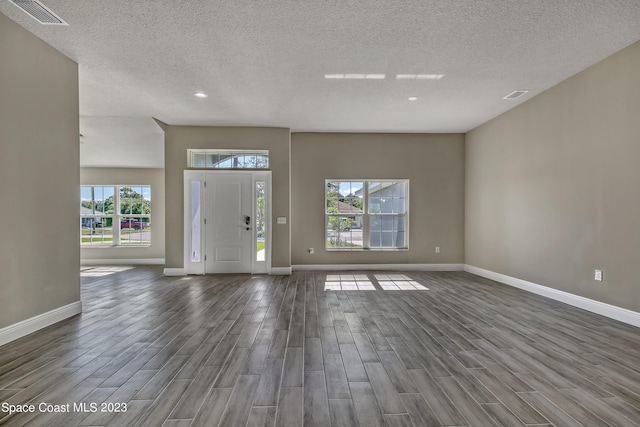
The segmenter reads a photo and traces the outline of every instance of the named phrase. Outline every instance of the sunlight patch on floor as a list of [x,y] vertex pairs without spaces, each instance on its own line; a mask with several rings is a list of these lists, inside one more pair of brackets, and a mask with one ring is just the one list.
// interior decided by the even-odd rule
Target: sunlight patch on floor
[[429,290],[427,288],[416,281],[405,275],[401,274],[382,274],[374,276],[383,290]]
[[108,266],[106,267],[82,267],[80,273],[80,277],[101,277],[106,276],[131,269],[135,267],[127,266]]
[[374,290],[376,289],[366,274],[329,274],[326,279],[324,289],[325,291],[368,290]]

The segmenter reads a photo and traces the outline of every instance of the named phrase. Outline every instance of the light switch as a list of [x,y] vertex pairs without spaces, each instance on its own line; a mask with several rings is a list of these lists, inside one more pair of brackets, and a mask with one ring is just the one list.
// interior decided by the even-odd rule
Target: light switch
[[277,216],[277,224],[286,224],[287,222],[287,218],[283,216],[279,216],[278,218]]

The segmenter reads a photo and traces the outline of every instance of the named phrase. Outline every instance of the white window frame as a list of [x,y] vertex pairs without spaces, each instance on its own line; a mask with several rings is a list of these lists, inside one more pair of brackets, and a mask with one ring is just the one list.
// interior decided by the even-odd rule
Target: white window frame
[[[225,170],[268,170],[270,165],[269,150],[253,150],[231,149],[187,149],[187,165],[189,169],[202,169]],[[228,155],[232,158],[241,155],[253,155],[266,157],[266,166],[261,166],[249,167],[245,166],[241,167],[221,167],[213,165],[211,166],[207,166],[205,161],[205,166],[194,166],[194,155],[206,155],[208,154]]]
[[[410,189],[410,179],[381,179],[339,178],[337,179],[325,179],[324,192],[324,210],[325,214],[324,231],[325,249],[328,251],[405,251],[409,250],[409,217],[410,205],[409,201]],[[363,206],[362,213],[354,213],[353,216],[357,216],[362,218],[363,247],[332,247],[328,246],[328,226],[330,217],[345,216],[345,213],[329,213],[327,203],[327,184],[331,182],[363,182]],[[369,213],[369,185],[373,182],[403,182],[405,185],[405,213]],[[404,217],[405,247],[371,247],[370,242],[370,219],[377,216]]]
[[[150,224],[151,220],[151,214],[124,214],[120,213],[121,208],[120,203],[120,192],[122,188],[148,188],[150,196],[152,193],[152,186],[148,184],[116,185],[94,184],[96,185],[81,185],[81,188],[86,187],[108,187],[113,188],[114,194],[114,214],[103,214],[99,213],[89,214],[80,214],[81,218],[80,227],[82,232],[82,218],[112,218],[112,241],[99,244],[82,243],[82,234],[80,244],[83,249],[89,248],[122,247],[132,248],[134,247],[147,248],[151,246],[151,236],[149,243],[140,244],[130,243],[123,243],[121,240],[121,230],[120,225],[122,220],[128,218],[146,218]],[[153,211],[152,202],[150,203],[151,211]]]
[[[114,236],[113,225],[112,228],[112,242],[93,243],[87,242],[88,243],[82,242],[83,236],[82,232],[84,227],[83,224],[83,219],[88,218],[92,219],[92,229],[94,229],[95,220],[99,218],[103,220],[108,219],[112,219],[112,226],[115,222],[115,214],[98,213],[86,214],[81,211],[80,214],[81,219],[80,224],[80,234],[81,232],[80,244],[81,248],[91,248],[113,246],[115,238]],[[84,187],[95,189],[96,188],[111,188],[114,192],[114,205],[117,198],[115,186],[109,185],[81,185],[81,192]],[[92,202],[96,202],[95,195],[95,190],[92,190]],[[82,207],[82,199],[81,201],[81,209]],[[101,229],[105,225],[101,225]],[[105,198],[101,201],[104,202]]]

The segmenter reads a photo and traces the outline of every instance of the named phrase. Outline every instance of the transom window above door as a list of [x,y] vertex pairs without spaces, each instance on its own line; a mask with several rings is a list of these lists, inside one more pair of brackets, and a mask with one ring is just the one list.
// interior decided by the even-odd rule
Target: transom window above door
[[188,149],[188,167],[196,169],[269,169],[269,150],[229,150],[207,149],[202,150]]

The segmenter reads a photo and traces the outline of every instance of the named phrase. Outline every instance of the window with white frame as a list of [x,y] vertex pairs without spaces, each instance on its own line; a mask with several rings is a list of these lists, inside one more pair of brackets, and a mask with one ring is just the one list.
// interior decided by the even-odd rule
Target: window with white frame
[[80,207],[81,225],[81,246],[149,246],[151,242],[151,186],[81,186],[81,202]]
[[193,168],[218,169],[269,169],[269,150],[228,150],[206,149],[202,150],[188,149],[188,167]]
[[113,228],[115,213],[115,190],[113,186],[81,186],[81,203],[80,207],[81,225],[81,244],[85,246],[94,245],[113,245]]
[[341,250],[366,249],[376,250],[395,249],[408,249],[408,221],[409,207],[408,203],[409,185],[409,180],[325,180],[325,249]]

